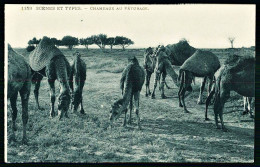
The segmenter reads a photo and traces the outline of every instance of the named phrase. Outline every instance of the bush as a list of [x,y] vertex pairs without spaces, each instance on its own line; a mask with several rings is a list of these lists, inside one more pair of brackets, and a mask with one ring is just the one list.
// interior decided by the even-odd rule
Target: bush
[[30,52],[34,50],[35,48],[35,46],[27,46],[26,50],[28,51],[26,52]]

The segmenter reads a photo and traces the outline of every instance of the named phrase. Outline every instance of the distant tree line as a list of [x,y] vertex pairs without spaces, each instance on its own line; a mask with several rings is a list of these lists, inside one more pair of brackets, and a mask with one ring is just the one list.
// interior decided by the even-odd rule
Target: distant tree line
[[[122,47],[123,50],[130,45],[132,45],[135,43],[130,39],[128,38],[123,36],[109,37],[108,38],[106,34],[100,34],[96,35],[93,35],[89,37],[85,38],[81,38],[79,39],[75,37],[69,36],[65,36],[60,40],[59,40],[55,38],[51,38],[52,42],[58,47],[60,46],[64,46],[71,50],[74,47],[80,45],[82,45],[86,47],[87,50],[90,45],[96,45],[102,50],[104,50],[106,46],[109,46],[112,51],[113,47],[114,46],[118,46]],[[34,37],[33,39],[28,41],[28,47],[33,48],[37,47],[41,39],[39,39],[39,40]]]

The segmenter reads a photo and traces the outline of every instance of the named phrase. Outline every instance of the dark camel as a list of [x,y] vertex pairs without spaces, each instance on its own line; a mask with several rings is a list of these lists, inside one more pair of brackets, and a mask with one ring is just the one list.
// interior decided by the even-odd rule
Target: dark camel
[[[72,71],[71,75],[73,76],[73,82],[70,82],[72,88],[73,96],[72,105],[75,107],[73,108],[74,114],[77,110],[80,103],[80,112],[81,114],[85,114],[85,112],[83,108],[83,104],[82,102],[83,98],[82,93],[86,78],[86,66],[85,62],[81,59],[81,55],[79,52],[75,52],[73,55],[73,62],[71,67]],[[74,90],[73,87],[73,85],[74,86]],[[73,84],[74,82],[74,85]]]
[[8,43],[8,87],[7,92],[8,90],[7,96],[10,101],[11,106],[12,110],[12,134],[9,140],[11,141],[15,141],[15,132],[17,129],[15,121],[16,121],[17,115],[17,108],[16,104],[18,93],[18,91],[21,97],[22,109],[23,134],[22,143],[26,144],[27,142],[26,127],[28,120],[28,104],[30,92],[31,84],[31,71],[30,67],[23,57],[14,51],[10,45]]
[[213,96],[215,93],[214,106],[214,111],[216,127],[219,129],[218,122],[218,116],[220,119],[221,123],[221,127],[223,131],[227,131],[227,130],[224,125],[223,118],[223,110],[225,103],[230,97],[230,91],[234,91],[243,96],[248,97],[254,97],[255,95],[255,58],[253,57],[243,57],[234,65],[233,66],[225,65],[220,72],[220,73],[217,79],[214,87],[210,93],[206,101],[206,111],[209,104],[210,100]]
[[[155,51],[150,47],[148,48],[147,48],[144,54],[144,68],[146,72],[145,83],[146,81],[146,98],[149,95],[151,95],[150,88],[150,81],[152,73],[154,73],[154,71],[156,63],[156,57],[152,54],[155,54],[157,51],[159,47],[157,47]],[[162,80],[159,89],[161,92],[161,96],[162,98],[166,98],[165,94],[164,93],[164,87],[162,86],[165,82],[166,87],[169,89],[171,89],[167,84],[165,80],[166,76],[166,71],[164,70],[161,75],[162,76]],[[152,98],[155,98],[155,94],[153,94]],[[159,82],[160,82],[160,77],[159,80],[158,78]],[[154,84],[157,86],[157,83]],[[157,81],[156,79],[155,81]]]
[[[134,97],[134,102],[135,110],[138,120],[138,128],[141,129],[139,111],[139,106],[140,92],[144,83],[145,78],[145,74],[144,70],[139,64],[137,59],[134,56],[129,58],[129,65],[124,69],[120,82],[120,87],[122,90],[123,98],[116,101],[112,106],[112,110],[110,111],[111,115],[110,117],[111,125],[112,126],[114,120],[118,119],[120,115],[124,112],[125,112],[124,126],[126,126],[126,121],[127,107],[129,104],[130,110],[130,117],[128,123],[131,124],[132,117],[131,119],[133,104],[133,99]],[[124,89],[124,85],[125,83],[125,87]]]
[[192,90],[191,84],[194,77],[203,77],[203,81],[201,86],[200,89],[200,93],[198,101],[200,105],[202,101],[202,95],[205,85],[207,77],[209,80],[208,93],[208,95],[212,85],[215,72],[220,68],[220,63],[217,56],[212,53],[213,52],[197,50],[190,58],[188,58],[180,68],[179,73],[180,88],[178,93],[179,99],[179,106],[184,108],[184,112],[189,112],[186,107],[184,99],[185,95],[186,90],[187,91],[191,92]]
[[64,116],[68,118],[68,114],[67,112],[69,108],[71,98],[70,93],[70,88],[69,83],[72,79],[71,72],[71,68],[69,63],[65,57],[59,49],[55,47],[52,41],[48,37],[44,37],[39,44],[35,49],[29,56],[29,62],[32,69],[38,75],[32,76],[35,83],[35,88],[34,92],[37,105],[39,107],[38,97],[39,93],[40,83],[43,77],[43,76],[48,78],[48,82],[50,89],[51,104],[50,117],[54,117],[56,114],[54,110],[55,98],[55,80],[58,80],[60,85],[60,93],[58,99],[58,106],[59,120]]
[[[161,78],[159,77],[163,72],[165,76],[162,77],[165,78],[167,73],[168,72],[165,73],[165,71],[169,71],[174,75],[173,73],[175,73],[172,66],[171,65],[177,66],[181,66],[196,50],[196,49],[189,45],[187,41],[186,40],[182,40],[177,43],[172,45],[170,44],[165,47],[163,46],[159,46],[159,48],[157,52],[154,55],[157,57],[159,53],[159,50],[164,52],[165,54],[163,55],[169,57],[167,58],[160,59],[162,61],[156,61],[156,64],[159,64],[160,68],[159,72],[157,69],[156,69],[154,86],[152,94],[152,98],[156,97],[155,96],[155,90],[157,86],[157,81]],[[162,90],[161,94],[164,94],[164,82],[161,82],[160,86],[161,92]],[[164,64],[168,64],[165,66],[162,64]],[[155,59],[158,60],[158,58]],[[169,63],[170,61],[170,65]]]

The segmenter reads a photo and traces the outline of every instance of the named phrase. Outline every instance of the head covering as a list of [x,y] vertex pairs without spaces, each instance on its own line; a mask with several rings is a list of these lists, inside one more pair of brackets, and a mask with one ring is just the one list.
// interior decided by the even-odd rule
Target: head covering
[[60,55],[63,55],[61,51],[57,48],[56,48],[54,44],[51,40],[51,39],[45,36],[43,38],[35,49],[30,53],[29,58],[29,64],[34,71],[39,71],[45,67],[50,61],[53,57]]

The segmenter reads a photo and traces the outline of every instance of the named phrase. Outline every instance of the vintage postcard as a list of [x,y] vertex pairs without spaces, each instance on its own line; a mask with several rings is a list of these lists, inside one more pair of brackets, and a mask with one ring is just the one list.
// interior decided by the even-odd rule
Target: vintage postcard
[[133,5],[113,4],[109,5],[95,4],[91,5],[5,4],[5,163],[50,162],[78,163],[125,162],[161,162],[182,163],[208,162],[221,163],[225,162],[254,163],[255,91],[255,46],[256,4],[203,4]]

